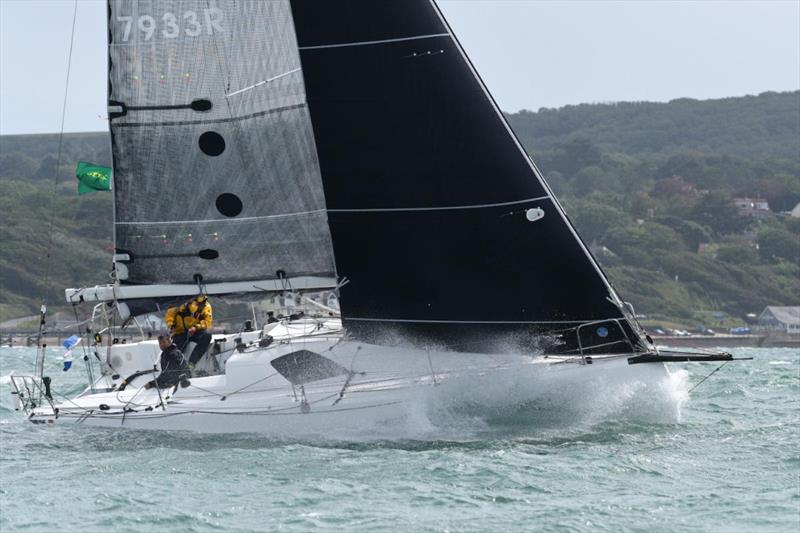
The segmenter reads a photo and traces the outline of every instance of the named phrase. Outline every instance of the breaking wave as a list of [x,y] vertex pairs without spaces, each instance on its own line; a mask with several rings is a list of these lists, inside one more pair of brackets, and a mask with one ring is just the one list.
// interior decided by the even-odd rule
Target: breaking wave
[[394,438],[458,440],[534,437],[543,433],[584,431],[598,425],[613,422],[636,424],[674,424],[680,422],[682,409],[687,399],[688,372],[680,369],[670,373],[663,365],[630,365],[613,363],[609,368],[562,365],[569,368],[554,368],[550,365],[526,364],[486,373],[469,374],[447,380],[434,387],[426,388],[420,397],[411,402],[402,420],[395,420],[373,437]]

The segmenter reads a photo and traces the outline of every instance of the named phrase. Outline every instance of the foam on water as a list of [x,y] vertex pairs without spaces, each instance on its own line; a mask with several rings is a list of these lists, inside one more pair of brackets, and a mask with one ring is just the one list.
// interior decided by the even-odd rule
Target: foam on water
[[[491,384],[472,376],[451,384],[453,400],[446,406],[422,396],[403,420],[422,440],[390,439],[368,443],[309,440],[288,442],[251,435],[207,435],[162,431],[125,431],[68,425],[38,426],[22,422],[17,412],[0,408],[0,531],[271,531],[617,531],[701,531],[796,532],[799,526],[800,466],[797,402],[800,395],[800,354],[789,349],[735,350],[736,356],[754,356],[755,360],[728,365],[687,397],[686,390],[716,368],[715,364],[673,365],[671,374],[658,376],[642,367],[627,384],[607,377],[578,382],[552,372],[544,378],[523,364]],[[30,370],[34,353],[0,349],[0,373]],[[58,374],[58,390],[77,388],[85,381],[80,369]],[[473,436],[466,439],[436,440],[436,432]],[[9,384],[0,382],[0,402],[9,406]],[[536,395],[535,378],[549,392]],[[446,385],[429,388],[433,400]],[[59,370],[56,357],[49,370],[54,377]],[[789,361],[790,365],[771,365],[775,361]]]
[[531,429],[550,432],[559,430],[582,431],[606,422],[618,422],[672,424],[680,422],[682,409],[687,400],[688,372],[679,369],[669,373],[660,365],[637,365],[617,364],[613,368],[568,366],[556,369],[529,363],[483,373],[468,374],[442,381],[438,386],[422,388],[417,398],[408,405],[404,416],[362,435],[360,439],[466,440],[492,438],[508,438],[530,434]]

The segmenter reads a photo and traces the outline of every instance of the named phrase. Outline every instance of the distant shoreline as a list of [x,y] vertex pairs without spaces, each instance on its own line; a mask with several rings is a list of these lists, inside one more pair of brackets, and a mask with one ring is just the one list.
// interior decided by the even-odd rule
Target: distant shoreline
[[723,347],[727,348],[742,347],[761,347],[765,348],[782,347],[800,347],[800,336],[757,334],[743,335],[723,334],[715,335],[692,335],[686,336],[664,335],[650,335],[656,345],[683,347]]
[[[727,334],[678,336],[672,335],[650,335],[656,346],[711,348],[734,348],[749,347],[772,348],[784,347],[789,348],[800,348],[800,336],[758,334],[742,335]],[[6,331],[0,333],[0,346],[27,346],[34,347],[36,343],[36,333],[25,331],[16,332]],[[63,333],[58,335],[46,335],[43,340],[48,347],[60,347],[63,340],[72,334]],[[138,342],[141,335],[135,335],[123,335],[118,338],[120,343]]]

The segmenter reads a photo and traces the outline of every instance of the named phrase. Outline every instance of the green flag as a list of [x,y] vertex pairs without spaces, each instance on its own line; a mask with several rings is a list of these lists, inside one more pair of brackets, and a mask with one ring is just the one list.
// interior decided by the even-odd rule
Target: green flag
[[111,190],[111,183],[110,183],[112,172],[111,168],[80,161],[76,169],[76,176],[78,180],[78,194],[81,195],[96,191]]

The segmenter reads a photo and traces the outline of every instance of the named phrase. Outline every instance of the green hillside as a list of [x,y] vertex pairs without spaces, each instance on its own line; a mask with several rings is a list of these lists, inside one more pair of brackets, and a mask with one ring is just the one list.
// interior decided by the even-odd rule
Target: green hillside
[[[715,322],[724,314],[733,322],[749,312],[760,312],[765,305],[797,305],[800,301],[800,220],[783,214],[800,202],[800,91],[704,101],[681,99],[666,103],[627,103],[582,105],[509,114],[510,122],[564,204],[570,216],[622,294],[643,315],[690,325]],[[58,135],[2,136],[0,142],[0,320],[34,313],[49,275],[49,303],[62,302],[64,288],[104,282],[108,277],[111,246],[111,197],[106,192],[77,197],[73,172],[78,159],[107,165],[110,159],[108,135],[103,133],[66,134],[58,184],[54,186]],[[732,205],[733,197],[758,197],[767,199],[773,211],[760,217],[748,216]],[[48,248],[51,222],[53,247]]]
[[637,155],[651,153],[670,154],[685,151],[697,151],[711,154],[750,158],[798,159],[798,125],[800,121],[800,92],[767,92],[760,95],[700,101],[686,98],[663,103],[643,102],[626,102],[607,104],[584,104],[552,109],[541,109],[537,112],[523,111],[509,116],[512,126],[525,145],[534,152],[553,149],[567,140],[578,137],[589,139],[604,152]]

